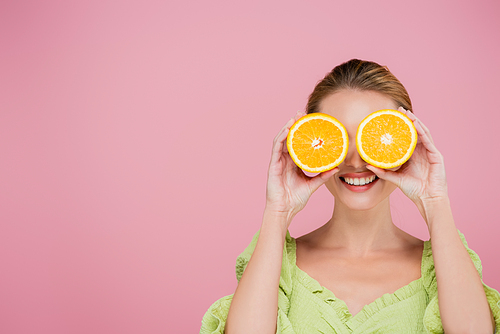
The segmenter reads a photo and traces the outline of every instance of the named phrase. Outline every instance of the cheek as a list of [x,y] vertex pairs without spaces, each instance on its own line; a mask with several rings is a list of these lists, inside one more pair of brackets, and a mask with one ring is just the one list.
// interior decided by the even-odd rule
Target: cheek
[[398,188],[394,183],[384,180],[383,185],[383,193],[388,194],[388,195],[392,194],[392,192]]
[[335,176],[334,176],[325,183],[325,185],[331,194],[335,196],[337,191],[336,192],[336,188],[339,186],[335,183],[337,182]]

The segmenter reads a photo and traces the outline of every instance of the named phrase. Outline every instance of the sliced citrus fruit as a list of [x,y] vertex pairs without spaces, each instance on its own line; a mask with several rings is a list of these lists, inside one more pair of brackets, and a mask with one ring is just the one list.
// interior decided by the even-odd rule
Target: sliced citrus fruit
[[340,164],[346,156],[348,148],[348,135],[346,129],[338,120],[331,116],[323,113],[312,113],[302,117],[295,122],[290,129],[287,139],[287,146],[290,156],[297,166],[303,170],[314,173],[323,172],[332,169]]
[[417,140],[417,132],[413,123],[406,115],[399,111],[387,109],[388,110],[380,110],[370,114],[359,124],[356,136],[356,143],[358,152],[363,160],[372,165],[380,168],[389,169],[399,166],[406,162],[412,154],[416,146]]

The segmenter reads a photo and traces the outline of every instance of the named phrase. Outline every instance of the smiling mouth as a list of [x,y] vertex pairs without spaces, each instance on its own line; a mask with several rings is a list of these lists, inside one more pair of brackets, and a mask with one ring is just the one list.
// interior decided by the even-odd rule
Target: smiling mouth
[[349,178],[339,177],[340,180],[350,185],[355,186],[363,186],[372,183],[376,180],[379,179],[376,175],[372,175],[374,176],[363,178]]

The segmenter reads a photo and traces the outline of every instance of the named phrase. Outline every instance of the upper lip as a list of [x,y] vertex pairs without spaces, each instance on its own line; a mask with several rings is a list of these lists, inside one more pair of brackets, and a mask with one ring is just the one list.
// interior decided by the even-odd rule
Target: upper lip
[[346,178],[363,178],[370,177],[375,175],[373,172],[369,171],[370,172],[356,173],[348,173],[340,175],[339,177]]

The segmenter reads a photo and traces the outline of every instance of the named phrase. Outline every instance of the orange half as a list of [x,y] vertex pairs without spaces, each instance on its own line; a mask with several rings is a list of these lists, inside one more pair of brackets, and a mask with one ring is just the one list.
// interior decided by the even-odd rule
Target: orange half
[[386,110],[380,110],[370,114],[359,124],[356,136],[356,143],[358,152],[363,160],[372,165],[380,168],[389,169],[399,166],[406,162],[411,156],[416,146],[417,140],[417,132],[413,123],[406,115],[399,111],[388,109]]
[[290,156],[297,166],[303,170],[314,173],[320,173],[334,168],[340,164],[346,157],[348,148],[348,135],[346,129],[338,120],[331,116],[323,113],[312,113],[302,117],[293,124],[287,136],[287,146]]

